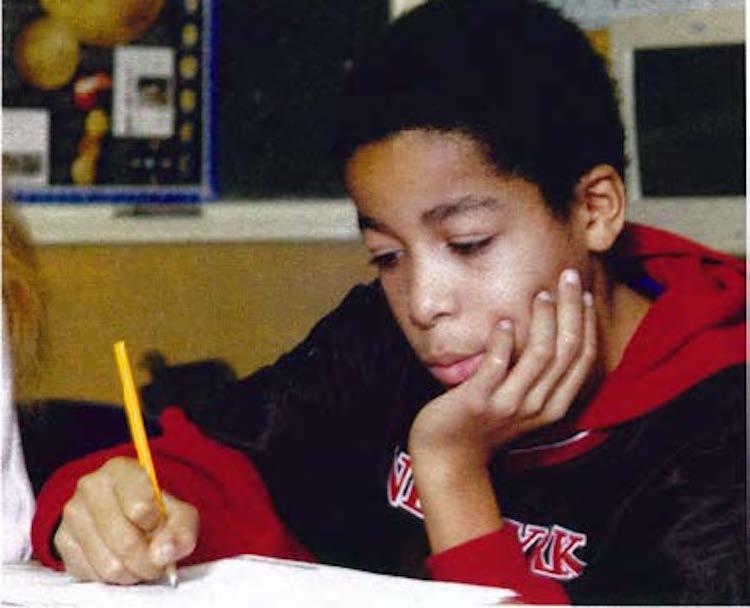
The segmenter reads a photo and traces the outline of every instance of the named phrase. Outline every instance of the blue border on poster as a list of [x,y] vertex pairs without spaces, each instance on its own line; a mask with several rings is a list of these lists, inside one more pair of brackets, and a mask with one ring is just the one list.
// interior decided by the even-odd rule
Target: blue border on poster
[[43,188],[27,188],[9,189],[9,197],[16,203],[28,204],[39,203],[83,204],[92,203],[135,204],[149,203],[160,204],[196,203],[209,202],[217,198],[216,146],[216,110],[214,101],[216,77],[216,29],[218,0],[203,0],[203,85],[202,98],[203,106],[201,178],[201,184],[153,186],[103,186],[89,187],[67,186],[50,186]]

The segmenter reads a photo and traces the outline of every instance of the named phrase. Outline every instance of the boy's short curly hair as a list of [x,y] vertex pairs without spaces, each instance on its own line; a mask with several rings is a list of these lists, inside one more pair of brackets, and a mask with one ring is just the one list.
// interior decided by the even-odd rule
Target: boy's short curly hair
[[385,138],[403,130],[417,128],[464,132],[479,142],[498,170],[521,176],[537,184],[550,208],[561,217],[567,214],[576,182],[588,170],[600,163],[612,165],[622,176],[624,169],[624,134],[614,90],[603,58],[594,51],[584,33],[552,8],[533,0],[431,0],[397,20],[371,50],[355,63],[344,84],[340,110],[339,154],[344,163],[359,147]]

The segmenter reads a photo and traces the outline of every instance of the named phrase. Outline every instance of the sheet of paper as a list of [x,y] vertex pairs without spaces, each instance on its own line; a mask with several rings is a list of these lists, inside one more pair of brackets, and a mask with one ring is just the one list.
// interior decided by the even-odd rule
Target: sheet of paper
[[243,556],[179,569],[179,585],[175,590],[164,584],[145,584],[128,587],[109,586],[98,583],[76,583],[67,575],[51,571],[36,564],[7,564],[2,567],[1,603],[3,607],[42,608],[76,608],[81,607],[132,608],[184,608],[216,605],[226,608],[256,606],[266,608],[352,608],[388,607],[395,608],[487,607],[513,602],[514,593],[503,589],[411,579],[363,572],[344,568],[251,556]]

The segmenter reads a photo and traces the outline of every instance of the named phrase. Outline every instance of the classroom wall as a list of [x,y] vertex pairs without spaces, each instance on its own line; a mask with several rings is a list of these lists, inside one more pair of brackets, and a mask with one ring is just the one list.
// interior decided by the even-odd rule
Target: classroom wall
[[[339,242],[295,243],[172,244],[77,246],[39,246],[38,251],[41,270],[47,284],[49,303],[48,349],[42,372],[33,385],[21,388],[19,398],[75,398],[120,403],[121,397],[112,351],[114,341],[125,338],[134,366],[148,349],[159,348],[172,364],[212,357],[225,358],[241,376],[272,360],[303,337],[317,319],[338,303],[351,285],[374,276],[362,246],[356,241]],[[149,375],[136,368],[136,383],[144,383]]]

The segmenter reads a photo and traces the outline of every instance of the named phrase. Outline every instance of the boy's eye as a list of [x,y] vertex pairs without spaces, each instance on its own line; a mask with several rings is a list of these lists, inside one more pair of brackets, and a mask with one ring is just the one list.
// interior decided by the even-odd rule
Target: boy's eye
[[495,236],[488,236],[486,237],[476,238],[464,240],[457,240],[451,241],[447,244],[452,250],[460,255],[468,256],[482,252],[485,249],[493,242]]
[[386,270],[395,267],[401,254],[397,251],[387,252],[373,255],[370,260],[370,264],[376,267],[380,270]]

